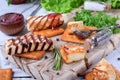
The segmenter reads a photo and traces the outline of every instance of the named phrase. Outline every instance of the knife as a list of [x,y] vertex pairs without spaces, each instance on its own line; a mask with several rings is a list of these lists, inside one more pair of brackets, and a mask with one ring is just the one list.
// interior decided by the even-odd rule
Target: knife
[[[41,8],[40,4],[39,4],[37,8],[30,14],[30,16],[34,16]],[[37,0],[35,4],[36,4],[40,3],[39,0]]]

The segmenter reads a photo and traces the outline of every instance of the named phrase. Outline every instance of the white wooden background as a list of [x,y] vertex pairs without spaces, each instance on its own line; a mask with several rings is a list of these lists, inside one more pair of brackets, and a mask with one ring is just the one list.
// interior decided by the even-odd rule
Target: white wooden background
[[[33,14],[33,13],[36,9],[39,11],[35,14],[33,15],[41,15],[49,13],[49,12],[41,8],[38,8],[39,6],[39,2],[35,1],[34,3],[27,3],[19,5],[9,5],[9,7],[6,1],[7,0],[1,0],[0,3],[0,15],[2,15],[9,12],[14,12],[21,13],[23,14],[25,19],[32,14]],[[0,52],[0,68],[9,68],[9,67],[13,68],[14,73],[15,72],[14,76],[21,76],[25,77],[23,76],[27,76],[29,77],[29,75],[28,75],[22,71],[18,69],[11,63],[4,58],[1,54],[3,52]],[[116,49],[115,51],[111,52],[111,55],[107,56],[106,59],[112,64],[119,70],[120,70],[120,60],[117,59],[120,58],[120,48]],[[0,31],[0,45],[4,45],[4,41],[7,39],[11,38],[11,36],[8,36],[3,33]],[[31,78],[30,78],[13,78],[13,80],[35,80]],[[22,33],[18,34],[20,35],[25,34],[26,30],[26,28],[25,28]],[[119,15],[120,17],[120,14],[117,13],[117,14],[116,13],[115,11],[113,11],[115,15],[117,15]],[[119,11],[120,11],[119,9],[117,12]],[[13,35],[12,37],[14,37]]]
[[[13,12],[22,13],[23,14],[25,19],[32,14],[35,14],[33,12],[37,9],[41,9],[37,7],[39,7],[39,1],[36,0],[36,1],[32,3],[28,3],[17,5],[9,5],[9,7],[6,1],[7,0],[1,0],[0,3],[0,15],[2,15],[6,13]],[[13,77],[24,77],[22,78],[13,78],[13,80],[35,80],[32,78],[23,78],[25,77],[29,77],[29,75],[17,68],[15,67],[17,66],[15,66],[4,58],[2,54],[1,53],[3,52],[0,52],[0,68],[12,68],[14,73]],[[4,45],[4,41],[12,37],[15,37],[13,36],[8,36],[3,33],[0,31],[0,45]],[[19,34],[17,35],[22,35],[26,33],[26,28]]]

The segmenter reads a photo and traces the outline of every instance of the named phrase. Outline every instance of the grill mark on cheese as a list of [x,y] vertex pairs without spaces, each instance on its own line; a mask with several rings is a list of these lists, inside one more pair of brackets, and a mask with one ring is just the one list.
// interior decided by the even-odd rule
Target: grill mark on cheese
[[49,44],[49,42],[47,38],[45,37],[46,42]]
[[[38,23],[40,23],[34,28],[35,30],[39,27],[40,29],[41,26],[41,24],[40,26],[41,22],[44,18],[45,17],[47,16],[43,16]],[[42,28],[41,27],[41,29],[42,29]]]
[[32,18],[31,18],[27,21],[32,23],[29,23],[30,28],[32,28],[32,26],[31,26],[34,21],[36,17],[37,16],[32,16]]
[[[54,19],[51,25],[52,25],[52,29],[55,29],[57,27],[57,24],[56,23],[58,23],[58,18],[57,17],[59,17],[59,15],[57,16],[56,14],[55,16]],[[56,18],[57,18],[57,19]]]
[[65,46],[64,47],[64,51],[66,54],[67,56],[68,54],[69,53],[65,50],[69,50],[69,48]]
[[13,43],[13,45],[15,45],[14,41],[15,40],[11,39]]
[[42,42],[41,37],[42,36],[38,36],[39,41]]
[[27,19],[27,23],[28,22],[34,17],[32,16],[31,15],[29,19]]
[[47,28],[46,27],[45,25],[48,21],[48,16],[46,16],[47,18],[43,25],[43,29]]
[[20,44],[23,44],[22,38],[21,40],[19,36],[18,38]]
[[31,37],[34,43],[35,43],[35,40],[32,34]]
[[41,48],[41,50],[43,50],[45,45],[47,44],[44,42],[43,43],[43,44]]
[[28,52],[30,52],[32,44],[30,41],[29,45]]
[[26,35],[24,36],[26,40],[26,43],[29,44],[29,41]]
[[[42,24],[43,20],[44,22],[44,24],[39,26],[42,28],[40,29],[44,29],[44,25],[46,22],[48,18],[47,15],[46,16],[45,15],[43,19],[42,17],[40,24]],[[45,21],[44,20],[46,18],[47,18]]]
[[[36,51],[38,47],[39,43],[37,41],[36,44],[34,51]],[[39,37],[38,34],[37,37],[40,43]]]
[[[35,26],[34,31],[38,29],[37,28],[39,27],[40,20]],[[39,16],[39,18],[37,20],[41,18],[43,16]]]
[[44,29],[48,28],[47,23],[49,24],[49,16],[47,16],[47,19],[45,23],[44,24]]
[[30,25],[31,28],[35,23],[36,20],[42,16],[39,16],[35,19],[34,19]]
[[38,47],[39,43],[37,41],[36,44],[34,51],[36,51]]
[[18,39],[21,45],[22,45],[22,48],[21,53],[25,52],[24,51],[24,44],[21,38],[19,36]]
[[52,29],[54,29],[53,22],[54,24],[55,17],[58,15],[55,15],[50,25],[49,24],[49,28],[51,25]]
[[18,50],[18,46],[16,46],[15,53],[16,54]]
[[11,49],[10,47],[8,54],[11,55]]
[[51,42],[47,50],[51,49],[50,48],[53,44],[53,42]]
[[43,19],[41,17],[43,16],[39,17],[41,18],[40,20],[36,25],[34,29],[34,31],[38,29],[36,28],[38,28],[40,23],[41,23],[41,19]]
[[[50,25],[49,24],[48,29],[51,25],[52,26],[51,24],[53,23],[55,17],[52,17],[52,18]],[[50,15],[51,16],[49,13],[48,18],[50,18],[51,19]]]
[[[57,20],[59,23],[60,19],[60,18],[58,18]],[[58,26],[57,24],[55,28],[60,25],[62,24],[58,24]]]

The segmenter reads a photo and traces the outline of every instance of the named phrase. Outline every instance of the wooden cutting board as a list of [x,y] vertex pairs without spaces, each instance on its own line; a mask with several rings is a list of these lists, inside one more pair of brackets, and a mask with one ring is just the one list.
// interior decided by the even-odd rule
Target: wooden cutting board
[[[78,76],[78,75],[82,75],[87,69],[85,60],[83,60],[69,64],[65,64],[64,61],[61,69],[61,70],[56,71],[52,69],[54,62],[55,62],[53,56],[54,56],[53,52],[48,52],[41,58],[43,59],[38,60],[34,60],[22,58],[17,57],[13,56],[9,56],[7,55],[9,60],[15,65],[19,68],[21,69],[30,75],[38,80],[66,80],[66,79],[70,80],[74,80],[79,77]],[[87,53],[87,58],[88,62],[87,62],[90,66],[89,68],[93,65],[99,61],[107,55],[108,55],[115,49],[120,46],[120,34],[117,34],[112,36],[110,41],[109,41],[103,45],[99,47],[97,47],[93,50],[91,52]],[[74,43],[69,43],[61,41],[62,40],[58,41],[55,39],[60,39],[61,35],[59,36],[53,37],[52,39],[54,43],[55,46],[59,47],[61,45],[68,44],[72,44]],[[2,51],[5,56],[4,46],[2,50]],[[77,43],[76,45],[78,45]]]

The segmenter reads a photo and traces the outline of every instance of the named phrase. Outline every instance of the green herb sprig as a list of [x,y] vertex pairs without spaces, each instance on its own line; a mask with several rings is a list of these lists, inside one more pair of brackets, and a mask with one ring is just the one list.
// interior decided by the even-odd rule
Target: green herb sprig
[[60,70],[62,65],[62,60],[61,55],[59,49],[55,48],[54,51],[54,57],[56,62],[55,63],[53,67],[54,70]]
[[[92,12],[88,10],[83,10],[79,13],[77,12],[74,18],[75,21],[83,21],[86,26],[94,26],[98,28],[102,28],[103,27],[115,25],[117,20],[120,18],[116,17],[112,17],[109,15],[105,13],[101,12],[97,12],[94,14],[90,13]],[[112,31],[115,35],[115,33],[119,33],[120,31],[120,29],[118,28],[116,29],[112,29]]]

